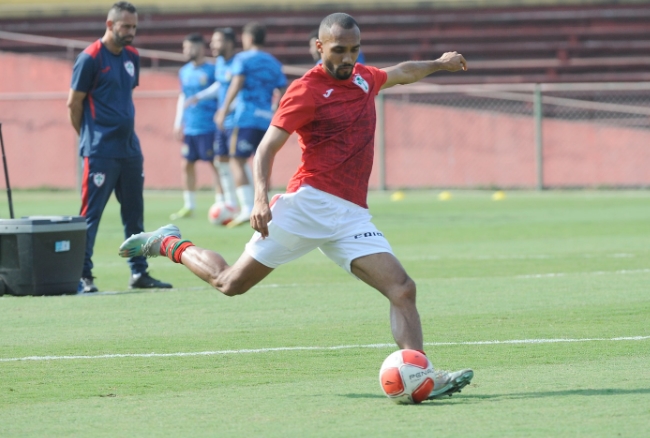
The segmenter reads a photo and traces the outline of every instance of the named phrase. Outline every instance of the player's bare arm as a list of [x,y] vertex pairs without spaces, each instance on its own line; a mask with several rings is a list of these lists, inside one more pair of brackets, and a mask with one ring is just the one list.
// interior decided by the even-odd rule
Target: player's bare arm
[[73,127],[79,136],[80,132],[83,113],[83,102],[86,97],[87,93],[74,90],[70,89],[67,103],[69,119]]
[[387,80],[381,88],[384,89],[397,85],[403,85],[416,82],[433,73],[443,70],[453,72],[461,70],[467,71],[467,63],[464,57],[456,52],[446,52],[438,60],[424,61],[408,61],[389,67],[383,69],[387,74]]
[[250,220],[252,228],[261,233],[264,239],[269,235],[268,228],[268,224],[272,218],[271,212],[268,199],[271,171],[275,155],[283,147],[290,135],[287,131],[272,125],[268,129],[266,133],[261,141],[254,159],[253,170],[253,174],[255,193],[254,207],[252,211]]
[[227,114],[239,91],[243,88],[245,80],[245,75],[235,75],[232,79],[227,91],[226,96],[223,103],[220,108],[217,112],[215,116],[215,121],[220,129],[224,129],[223,125]]

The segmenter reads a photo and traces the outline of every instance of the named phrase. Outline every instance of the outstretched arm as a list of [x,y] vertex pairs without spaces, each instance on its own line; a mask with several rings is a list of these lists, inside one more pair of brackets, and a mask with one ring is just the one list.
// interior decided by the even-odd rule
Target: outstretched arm
[[255,199],[250,221],[253,228],[257,231],[261,233],[263,238],[268,237],[268,223],[272,218],[268,199],[271,171],[275,155],[283,147],[290,135],[286,130],[271,125],[261,141],[254,158],[253,171],[253,175],[255,191]]
[[416,82],[433,73],[442,70],[454,72],[460,70],[467,71],[467,62],[462,55],[455,52],[445,52],[439,59],[430,61],[407,61],[394,66],[388,67],[383,69],[388,75],[387,80],[382,87],[382,89],[388,88],[397,85],[403,85]]

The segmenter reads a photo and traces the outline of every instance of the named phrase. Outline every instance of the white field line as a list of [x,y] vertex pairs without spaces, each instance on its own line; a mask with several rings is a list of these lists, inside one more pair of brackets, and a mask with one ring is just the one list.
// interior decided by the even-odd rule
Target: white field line
[[[103,359],[126,358],[154,358],[177,357],[207,356],[220,355],[249,354],[295,351],[327,351],[364,348],[369,349],[396,348],[394,343],[383,343],[381,344],[349,345],[332,346],[328,347],[314,346],[281,347],[253,349],[225,350],[194,352],[156,353],[113,354],[95,355],[63,356],[32,356],[12,358],[0,358],[0,362],[39,361],[66,360]],[[606,341],[614,342],[619,341],[641,341],[650,339],[650,336],[634,336],[633,337],[591,338],[569,339],[565,338],[549,339],[537,339],[477,341],[459,342],[431,342],[423,344],[427,346],[461,346],[484,345],[525,344],[568,343]]]
[[615,274],[624,275],[629,274],[650,273],[650,269],[646,268],[646,269],[623,270],[611,271],[594,271],[584,272],[562,273],[552,273],[540,274],[520,275],[514,277],[516,278],[524,279],[537,278],[544,278],[561,277],[569,275],[608,275]]

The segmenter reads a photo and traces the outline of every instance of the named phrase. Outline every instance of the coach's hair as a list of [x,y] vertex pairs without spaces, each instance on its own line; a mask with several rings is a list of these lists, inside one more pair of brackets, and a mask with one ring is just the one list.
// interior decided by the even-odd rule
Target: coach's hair
[[230,41],[234,44],[236,43],[236,38],[234,30],[230,27],[227,27],[223,28],[216,28],[213,33],[218,33],[222,34],[225,40]]
[[334,13],[325,17],[321,22],[319,29],[319,33],[326,30],[329,31],[335,24],[339,26],[344,29],[351,29],[356,26],[359,27],[355,19],[351,16],[345,13]]
[[200,33],[191,33],[185,37],[185,41],[188,41],[195,44],[200,44],[204,45],[205,41],[203,37]]
[[251,22],[246,24],[243,29],[243,33],[251,34],[253,38],[253,45],[265,45],[266,30],[265,26],[258,22]]
[[126,1],[121,1],[112,5],[112,6],[108,13],[108,19],[114,21],[119,18],[120,14],[125,11],[133,14],[137,13],[136,7],[132,4]]

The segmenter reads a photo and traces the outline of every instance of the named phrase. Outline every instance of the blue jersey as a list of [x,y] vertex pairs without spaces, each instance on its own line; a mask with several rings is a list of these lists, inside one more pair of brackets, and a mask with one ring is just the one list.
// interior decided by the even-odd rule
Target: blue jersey
[[238,128],[251,128],[266,130],[269,126],[273,115],[272,104],[273,93],[275,89],[285,87],[287,83],[286,78],[282,72],[282,67],[279,61],[270,54],[262,51],[254,50],[248,50],[235,55],[232,65],[232,74],[245,76],[244,86],[239,93],[239,100],[236,104],[234,125]]
[[[218,99],[220,108],[225,100],[227,90],[233,77],[232,68],[234,57],[232,57],[227,61],[223,56],[219,56],[216,60],[214,75],[215,81],[219,83],[220,87],[218,93]],[[234,126],[234,112],[227,111],[227,114],[224,123],[224,129],[232,129]],[[232,105],[234,109],[238,100],[237,96]]]
[[138,85],[140,62],[139,54],[135,48],[127,46],[117,55],[111,53],[99,39],[80,54],[74,63],[71,85],[73,90],[87,93],[83,106],[79,144],[81,156],[93,156],[111,158],[124,158],[142,155],[139,140],[135,133],[134,126],[135,111],[131,91]]
[[[214,98],[198,101],[195,105],[185,108],[183,115],[184,134],[192,136],[206,134],[216,131],[216,125],[214,121],[214,117],[217,107],[217,102]],[[214,69],[214,65],[207,62],[197,66],[190,62],[183,66],[179,71],[179,76],[182,92],[187,99],[208,87],[214,83],[213,73]]]

